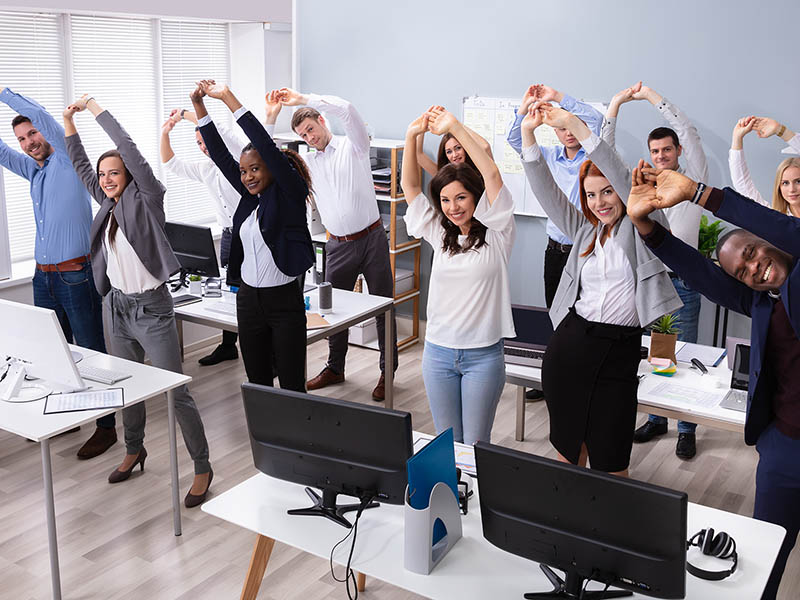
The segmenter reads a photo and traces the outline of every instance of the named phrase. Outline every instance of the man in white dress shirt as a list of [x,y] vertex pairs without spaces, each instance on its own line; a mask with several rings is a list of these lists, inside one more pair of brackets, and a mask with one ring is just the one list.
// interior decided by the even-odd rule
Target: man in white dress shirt
[[[601,136],[612,148],[615,143],[616,118],[620,105],[633,100],[647,100],[658,110],[671,127],[659,127],[650,132],[647,142],[651,160],[656,168],[678,171],[695,181],[708,182],[708,171],[707,160],[697,130],[685,114],[677,107],[650,88],[639,83],[620,92],[612,99],[604,121]],[[684,305],[676,314],[680,321],[679,340],[696,344],[700,306],[700,294],[688,287],[674,272],[669,275]],[[672,234],[697,250],[702,208],[696,204],[685,202],[665,210]],[[696,455],[696,424],[679,420],[676,454],[679,458],[690,459]],[[633,442],[644,443],[667,432],[667,418],[650,414],[648,421],[636,430]],[[685,169],[680,165],[679,159],[682,155],[686,163]]]
[[[197,119],[194,112],[184,109],[174,109],[162,128],[160,147],[161,160],[168,172],[182,178],[196,181],[205,185],[215,203],[217,223],[223,228],[220,250],[220,262],[223,267],[227,267],[232,235],[232,220],[241,196],[230,184],[210,159],[201,135],[197,127]],[[194,124],[197,145],[200,151],[207,156],[206,160],[190,162],[179,159],[171,148],[169,134],[176,124],[184,119]],[[214,365],[226,360],[234,360],[238,358],[237,333],[222,330],[222,343],[216,347],[212,353],[199,359],[199,363],[204,366]],[[234,158],[238,159],[242,149],[248,142],[226,127],[220,124],[217,128],[223,140]]]
[[[283,87],[280,91],[282,105],[304,107],[294,112],[291,128],[315,151],[304,156],[310,170],[317,208],[330,237],[326,245],[326,279],[336,288],[352,290],[359,274],[363,272],[371,294],[393,297],[393,284],[387,241],[377,204],[369,159],[370,141],[364,121],[352,104],[338,97],[302,93]],[[306,384],[309,391],[343,381],[348,332],[329,337],[329,359],[323,371]],[[380,355],[381,376],[372,394],[373,400],[382,401],[385,396],[384,380],[385,354],[384,315],[376,317]],[[341,122],[345,133],[344,138],[334,138],[324,116],[333,116]],[[395,348],[393,369],[397,369],[396,327],[393,327]]]

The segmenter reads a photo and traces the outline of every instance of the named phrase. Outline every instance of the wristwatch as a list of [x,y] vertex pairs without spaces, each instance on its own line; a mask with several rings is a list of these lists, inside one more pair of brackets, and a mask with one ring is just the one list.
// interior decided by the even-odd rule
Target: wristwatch
[[186,110],[185,108],[180,110],[180,117],[182,121],[185,117],[184,118],[184,114]]

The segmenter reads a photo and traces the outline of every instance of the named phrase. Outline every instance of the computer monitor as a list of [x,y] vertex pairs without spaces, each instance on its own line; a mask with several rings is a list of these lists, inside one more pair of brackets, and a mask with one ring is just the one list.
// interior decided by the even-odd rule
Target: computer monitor
[[169,243],[181,266],[181,283],[188,274],[219,278],[220,274],[213,239],[210,228],[174,222],[165,222],[165,232]]
[[[627,591],[609,590],[605,594],[580,592],[588,579],[659,598],[683,598],[685,593],[687,497],[685,493],[485,443],[478,442],[475,449],[481,516],[484,537],[498,548],[537,562],[555,587],[556,591],[526,594],[525,598],[608,598],[631,594]],[[548,567],[558,568],[567,574],[563,581]]]
[[[69,392],[85,389],[85,385],[76,367],[63,332],[54,311],[30,305],[0,299],[0,373],[6,373],[0,386],[0,399],[11,402],[25,402],[39,399],[54,391]],[[27,382],[25,376],[41,379],[37,382]]]
[[[373,499],[392,504],[403,504],[407,480],[407,460],[413,453],[411,418],[410,413],[249,383],[243,383],[242,389],[245,412],[255,466],[266,475],[304,485],[314,505],[310,508],[288,510],[290,514],[324,516],[346,527],[352,527],[343,514],[358,509],[362,504],[336,505],[337,495],[342,494],[359,498],[362,502]],[[322,490],[321,496],[311,488]]]

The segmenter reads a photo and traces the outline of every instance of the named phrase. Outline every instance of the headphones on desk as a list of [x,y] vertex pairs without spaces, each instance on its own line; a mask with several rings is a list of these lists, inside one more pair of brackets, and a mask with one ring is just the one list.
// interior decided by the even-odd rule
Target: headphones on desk
[[732,565],[729,569],[718,571],[710,571],[702,569],[693,565],[687,560],[686,567],[689,573],[701,579],[716,581],[726,578],[735,572],[738,564],[738,557],[735,540],[728,534],[724,532],[715,533],[713,528],[700,530],[687,541],[687,550],[693,546],[699,547],[702,554],[722,559],[732,559]]

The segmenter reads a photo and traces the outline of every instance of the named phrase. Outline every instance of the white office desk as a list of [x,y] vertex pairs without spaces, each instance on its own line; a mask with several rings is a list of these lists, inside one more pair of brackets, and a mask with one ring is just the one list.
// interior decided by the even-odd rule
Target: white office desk
[[[724,360],[719,367],[708,367],[709,374],[703,375],[685,363],[678,363],[678,371],[671,378],[652,374],[652,366],[645,360],[641,360],[639,367],[640,381],[638,391],[638,411],[691,422],[714,428],[728,430],[742,433],[744,428],[745,413],[718,406],[730,388],[731,373]],[[525,419],[525,389],[541,383],[541,369],[526,366],[506,364],[506,382],[518,386],[516,397],[516,425],[515,440],[524,441]],[[654,388],[665,383],[701,390],[717,396],[716,403],[710,406],[703,406],[690,402],[659,397],[651,393]],[[576,370],[576,376],[581,375]]]
[[[394,304],[391,298],[347,291],[333,288],[333,312],[323,316],[331,325],[324,328],[307,330],[307,344],[311,344],[346,330],[350,327],[377,315],[386,314],[385,338],[386,342],[385,362],[388,366],[393,364],[394,345],[393,340],[391,312]],[[238,333],[238,325],[236,316],[215,311],[208,308],[217,302],[221,302],[221,298],[204,298],[203,301],[174,308],[178,326],[179,334],[182,340],[182,322],[185,321]],[[388,368],[385,372],[385,407],[393,409],[393,370]],[[318,290],[315,288],[304,294],[310,297],[311,305],[311,312],[318,312]]]
[[[462,518],[463,537],[427,577],[404,569],[404,510],[402,506],[385,505],[362,513],[351,567],[356,571],[429,598],[461,600],[494,598],[514,599],[529,591],[549,591],[552,587],[536,563],[508,553],[492,545],[483,536],[477,495],[470,500],[469,514]],[[287,509],[307,506],[309,501],[302,486],[258,474],[203,504],[201,510],[258,534],[241,598],[251,600],[256,597],[274,541],[281,542],[327,560],[331,549],[348,531],[325,518],[287,515]],[[776,525],[691,503],[688,509],[688,536],[701,529],[710,527],[733,535],[739,551],[739,566],[732,576],[720,582],[705,581],[688,574],[686,581],[687,599],[702,600],[715,598],[750,600],[761,596],[786,531]],[[729,568],[730,562],[703,556],[693,547],[687,556],[699,567],[714,570]],[[340,546],[333,559],[340,565],[346,565],[349,542]],[[603,589],[601,585],[591,582],[588,589]],[[344,569],[339,566],[336,574],[341,577]]]
[[[60,600],[61,592],[50,447],[50,438],[80,425],[94,422],[97,418],[114,412],[118,409],[73,412],[48,415],[43,414],[45,399],[24,403],[11,403],[0,401],[0,429],[10,432],[40,443],[42,462],[45,506],[46,511],[53,599]],[[174,534],[181,535],[180,502],[178,484],[177,447],[173,390],[178,387],[191,381],[191,377],[71,345],[74,350],[81,352],[87,364],[98,367],[126,373],[132,376],[112,386],[86,381],[92,388],[123,387],[125,406],[130,406],[166,392],[168,407],[168,421]]]

